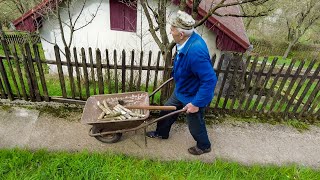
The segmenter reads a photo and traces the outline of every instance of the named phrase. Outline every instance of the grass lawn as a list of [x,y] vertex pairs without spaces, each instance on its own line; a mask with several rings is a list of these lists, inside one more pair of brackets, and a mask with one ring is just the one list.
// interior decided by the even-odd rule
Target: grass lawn
[[314,169],[293,165],[280,167],[274,166],[262,166],[258,165],[250,166],[246,166],[236,163],[219,160],[212,163],[204,163],[197,161],[170,161],[166,162],[146,159],[142,159],[130,157],[123,155],[108,153],[90,153],[85,151],[72,153],[64,152],[50,152],[43,150],[32,152],[27,150],[15,149],[2,149],[0,152],[0,179],[306,179],[311,180],[320,179],[320,171]]

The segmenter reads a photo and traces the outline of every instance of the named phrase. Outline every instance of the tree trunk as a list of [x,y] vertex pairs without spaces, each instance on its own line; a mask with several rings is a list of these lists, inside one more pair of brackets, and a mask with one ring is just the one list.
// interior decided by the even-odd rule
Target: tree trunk
[[[161,55],[163,55],[163,59],[165,63],[165,69],[163,75],[163,83],[171,77],[171,71],[168,70],[168,68],[172,66],[172,50],[167,50]],[[170,95],[171,88],[169,83],[168,85],[167,85],[161,89],[161,93],[160,102],[162,105],[165,99],[166,100]]]
[[283,56],[283,59],[285,59],[289,56],[288,55],[290,52],[294,44],[293,42],[290,42]]

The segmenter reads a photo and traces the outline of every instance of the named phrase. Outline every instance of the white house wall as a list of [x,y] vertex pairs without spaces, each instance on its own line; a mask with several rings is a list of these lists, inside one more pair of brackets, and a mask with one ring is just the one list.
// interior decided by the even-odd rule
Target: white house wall
[[[112,59],[114,49],[118,50],[118,56],[121,55],[122,48],[126,50],[129,56],[129,51],[134,49],[136,53],[136,62],[138,64],[141,47],[144,52],[153,51],[153,58],[152,65],[156,65],[156,56],[159,49],[148,30],[148,23],[146,17],[142,11],[142,8],[138,2],[137,25],[137,32],[114,31],[110,29],[110,11],[109,0],[102,0],[102,3],[98,11],[97,15],[94,19],[91,24],[75,32],[74,35],[71,47],[76,47],[78,51],[78,59],[81,59],[80,54],[80,49],[84,47],[88,55],[88,48],[91,47],[94,52],[97,47],[102,51],[102,58],[106,59],[104,50],[109,49],[109,58]],[[58,21],[51,15],[43,24],[43,26],[40,30],[40,34],[43,39],[41,39],[46,59],[51,60],[55,59],[54,49],[52,43],[56,43],[62,50],[64,46],[61,38]],[[214,52],[220,57],[220,52],[216,47],[216,38],[215,34],[204,27],[197,28],[198,33],[202,35],[207,43],[211,56]],[[83,12],[76,25],[76,28],[83,25],[91,19],[91,15],[95,12],[101,0],[89,0]],[[79,13],[82,6],[82,3],[76,3],[73,7],[73,19],[76,19],[77,13]],[[177,11],[177,6],[171,6],[168,12],[169,20],[173,12]],[[69,29],[65,26],[64,29],[65,36],[68,42],[70,35]],[[57,73],[56,65],[53,65],[49,68],[51,73]],[[68,21],[68,17],[65,11],[61,16],[64,21]],[[148,56],[145,52],[144,64],[147,65],[147,60]],[[170,30],[170,27],[168,24],[167,28],[168,34]],[[131,64],[129,58],[127,58],[127,64]],[[122,58],[118,58],[118,62],[119,64]],[[152,0],[151,4],[157,2]],[[60,58],[64,59],[62,53]],[[163,61],[159,64],[162,65]]]

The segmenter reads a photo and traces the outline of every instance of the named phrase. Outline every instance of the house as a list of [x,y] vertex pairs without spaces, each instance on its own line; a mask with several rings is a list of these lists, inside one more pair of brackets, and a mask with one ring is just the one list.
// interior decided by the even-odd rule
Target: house
[[[123,49],[141,51],[158,51],[158,47],[148,31],[148,24],[140,4],[136,2],[136,6],[128,6],[116,0],[88,0],[82,12],[82,16],[79,19],[76,28],[87,24],[90,20],[93,14],[97,11],[95,18],[86,26],[75,32],[73,36],[72,47],[77,47],[79,51],[81,47],[87,48],[89,47],[96,48],[113,50],[114,49]],[[220,57],[221,52],[226,51],[246,52],[250,44],[244,28],[243,22],[241,18],[231,17],[221,17],[212,15],[205,24],[197,28],[198,33],[202,35],[207,43],[209,48],[210,54],[216,53]],[[43,2],[13,22],[17,30],[28,31],[33,32],[38,30],[41,37],[42,44],[45,54],[46,59],[52,60],[55,59],[53,44],[55,43],[62,47],[63,45],[58,21],[51,15],[44,18],[43,16],[47,11],[56,7],[56,2],[61,0],[44,0]],[[204,16],[214,0],[202,0],[200,4],[199,11],[200,16]],[[238,6],[224,7],[217,11],[222,14],[239,14],[240,10]],[[82,4],[77,2],[72,8],[71,16],[74,21],[81,11]],[[168,12],[168,18],[173,13],[179,9],[175,4],[179,1],[173,0]],[[61,16],[62,22],[68,22],[68,13],[64,10]],[[65,24],[63,28],[67,41],[70,37],[70,32]],[[187,4],[192,8],[192,1],[189,0]],[[158,2],[155,0],[149,2],[150,4]],[[169,26],[167,26],[169,32]]]

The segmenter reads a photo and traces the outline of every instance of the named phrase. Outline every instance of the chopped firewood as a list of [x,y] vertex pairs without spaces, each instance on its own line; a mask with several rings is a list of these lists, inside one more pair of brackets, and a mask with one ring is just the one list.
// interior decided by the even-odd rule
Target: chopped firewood
[[101,113],[98,117],[98,119],[102,121],[119,120],[127,120],[125,119],[133,120],[145,117],[145,115],[133,112],[127,108],[119,104],[115,105],[112,109],[110,106],[110,104],[108,104],[106,100],[103,100],[101,104],[98,100],[97,105],[102,111]]
[[126,108],[119,104],[118,104],[114,107],[118,107],[124,111],[128,113],[132,113],[132,111]]
[[133,113],[129,113],[130,115],[134,117],[138,117],[142,118],[146,116],[142,114],[135,113],[131,112]]
[[111,113],[112,112],[108,105],[109,104],[105,101],[107,100],[103,100],[103,104],[106,109]]
[[98,100],[97,105],[101,110],[107,114],[108,114],[112,113],[107,109],[106,109]]
[[113,109],[117,111],[118,113],[119,111],[122,115],[126,114],[126,112],[119,108],[115,106]]
[[104,110],[99,116],[98,119],[102,119],[105,115],[105,114]]
[[114,113],[107,115],[103,116],[107,118],[110,117],[116,117],[121,116],[121,113],[117,112],[118,113]]

